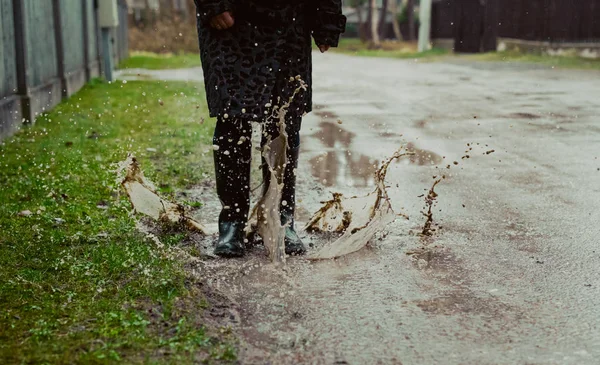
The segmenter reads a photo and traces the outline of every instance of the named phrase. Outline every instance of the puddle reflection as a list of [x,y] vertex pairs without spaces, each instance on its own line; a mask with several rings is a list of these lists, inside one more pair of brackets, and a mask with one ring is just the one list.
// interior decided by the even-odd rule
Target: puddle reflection
[[[380,161],[363,154],[353,151],[353,144],[356,134],[342,128],[338,123],[325,120],[337,117],[332,113],[318,112],[319,116],[324,119],[319,124],[319,129],[310,136],[322,142],[324,152],[314,157],[310,161],[312,175],[318,179],[326,187],[338,186],[365,187],[374,186],[374,173]],[[397,163],[421,166],[431,166],[443,164],[443,157],[433,151],[417,148],[413,142],[406,144],[406,149],[415,154],[401,159]]]
[[379,161],[360,153],[354,152],[350,149],[353,140],[356,135],[342,128],[336,123],[323,121],[319,125],[320,129],[311,136],[321,141],[327,151],[315,157],[310,160],[312,174],[325,186],[331,187],[340,185],[357,187],[374,186],[374,181],[373,174]]
[[421,149],[418,148],[411,142],[406,145],[406,150],[415,154],[399,160],[400,163],[406,163],[407,160],[411,164],[419,166],[432,166],[441,164],[443,161],[443,157],[436,153],[429,150]]

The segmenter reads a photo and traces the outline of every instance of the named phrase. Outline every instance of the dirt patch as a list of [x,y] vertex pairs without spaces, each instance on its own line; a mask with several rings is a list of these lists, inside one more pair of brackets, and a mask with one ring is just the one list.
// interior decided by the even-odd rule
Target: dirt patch
[[321,108],[317,110],[313,113],[323,119],[339,119],[339,116],[333,112],[323,109],[325,108]]
[[[187,291],[186,295],[178,298],[174,302],[168,309],[148,298],[139,300],[131,305],[131,308],[146,314],[149,322],[146,330],[165,339],[176,338],[179,332],[178,328],[182,324],[191,329],[203,329],[211,344],[215,345],[219,343],[233,343],[237,341],[234,335],[240,324],[239,307],[227,297],[208,287],[203,283],[193,278],[187,278],[185,284]],[[152,359],[163,359],[171,354],[169,347],[162,347],[153,354]],[[210,354],[200,351],[192,355],[199,362],[206,361]]]
[[414,124],[416,128],[424,128],[428,125],[428,121],[424,119],[422,120],[416,121]]
[[419,308],[425,312],[433,314],[450,315],[462,314],[469,315],[483,314],[486,315],[494,315],[511,308],[507,305],[490,298],[482,298],[474,296],[470,293],[458,290],[448,292],[443,295],[429,299],[414,302]]
[[469,272],[465,267],[463,260],[455,256],[449,248],[434,246],[430,248],[424,247],[410,252],[414,266],[430,279],[446,284],[450,289],[445,291],[442,295],[438,295],[425,299],[415,300],[414,304],[424,312],[439,315],[483,315],[500,318],[517,315],[519,311],[487,293],[477,293],[470,288],[472,283]]
[[530,129],[549,132],[556,133],[556,132],[561,133],[571,132],[571,130],[562,126],[553,124],[535,123],[528,123],[528,125],[527,125]]
[[511,113],[511,114],[507,116],[507,118],[516,119],[539,119],[542,117],[541,116],[536,114],[524,112],[518,112],[516,113]]

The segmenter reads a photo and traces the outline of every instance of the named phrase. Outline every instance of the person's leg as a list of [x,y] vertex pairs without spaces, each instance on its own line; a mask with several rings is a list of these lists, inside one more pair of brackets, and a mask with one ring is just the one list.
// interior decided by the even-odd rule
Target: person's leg
[[250,195],[251,139],[252,128],[249,122],[232,119],[218,119],[212,143],[215,145],[214,158],[217,193],[223,207],[219,217],[219,240],[215,249],[215,254],[228,257],[244,255],[244,228],[247,222],[250,203]]
[[286,130],[288,137],[287,164],[284,173],[284,185],[282,193],[282,201],[281,208],[282,224],[290,223],[293,229],[293,225],[295,210],[295,194],[296,170],[298,166],[298,162],[300,143],[300,138],[301,116],[294,116],[286,119]]
[[[281,225],[287,224],[285,243],[285,250],[287,254],[303,254],[306,250],[303,244],[295,231],[294,221],[296,194],[296,170],[298,165],[298,161],[300,145],[300,138],[301,116],[289,115],[286,119],[286,132],[288,136],[287,163],[284,172],[284,183],[280,208],[281,218]],[[264,131],[262,143],[264,145],[269,137],[273,139],[279,135],[279,130],[275,122],[264,126],[266,133]],[[270,172],[263,158],[263,180],[265,192],[268,187],[270,180]]]

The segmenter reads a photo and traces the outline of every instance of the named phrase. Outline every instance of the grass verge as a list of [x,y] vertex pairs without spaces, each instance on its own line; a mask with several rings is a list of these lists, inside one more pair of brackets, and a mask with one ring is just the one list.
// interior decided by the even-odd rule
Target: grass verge
[[160,69],[171,69],[197,67],[201,66],[199,53],[185,53],[175,54],[171,53],[165,54],[161,54],[146,52],[132,52],[131,56],[120,63],[119,68],[122,69],[151,69],[155,70]]
[[600,59],[591,59],[575,56],[555,56],[534,54],[524,53],[516,51],[506,51],[502,52],[494,52],[468,56],[469,59],[480,61],[507,62],[513,62],[532,63],[545,65],[552,67],[569,69],[600,70]]
[[370,44],[361,42],[360,39],[352,38],[344,38],[340,40],[339,47],[332,49],[335,52],[358,56],[379,57],[406,59],[411,59],[422,58],[433,61],[458,59],[471,61],[519,63],[527,63],[545,65],[551,67],[569,69],[600,70],[600,60],[583,58],[573,55],[555,56],[525,53],[517,51],[491,52],[489,53],[469,55],[454,55],[446,50],[437,48],[424,52],[417,52],[417,45],[413,42],[401,42],[383,41],[380,48],[372,48]]
[[0,306],[0,364],[23,363],[175,363],[179,364],[234,360],[235,352],[226,334],[216,334],[203,326],[201,314],[207,303],[197,285],[186,277],[180,263],[169,254],[171,245],[179,241],[177,235],[161,237],[164,246],[160,247],[135,229],[136,219],[130,215],[130,204],[119,192],[119,187],[115,180],[114,164],[124,159],[128,152],[135,152],[150,178],[162,182],[163,193],[198,182],[210,168],[211,125],[200,121],[207,114],[202,86],[183,83],[137,82],[107,84],[98,81],[92,83],[48,114],[40,117],[34,126],[22,130],[13,137],[0,143]]
[[337,48],[332,48],[333,52],[341,53],[358,56],[396,58],[401,59],[434,58],[444,56],[448,54],[447,50],[436,48],[423,52],[418,52],[416,43],[412,42],[401,42],[383,41],[380,48],[372,48],[370,44],[361,42],[360,39],[350,38],[342,38]]

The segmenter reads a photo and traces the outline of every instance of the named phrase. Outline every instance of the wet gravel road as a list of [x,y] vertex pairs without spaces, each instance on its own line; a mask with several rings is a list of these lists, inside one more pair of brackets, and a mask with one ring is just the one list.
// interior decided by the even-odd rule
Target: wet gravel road
[[[600,351],[600,72],[567,71],[535,66],[462,62],[429,63],[325,54],[315,56],[315,112],[305,118],[303,129],[303,151],[299,169],[300,220],[306,220],[332,190],[349,194],[371,191],[373,166],[402,145],[409,145],[416,155],[392,166],[387,175],[394,208],[410,216],[391,225],[387,234],[359,252],[337,260],[311,263],[301,259],[291,259],[285,270],[269,266],[259,252],[244,260],[214,261],[202,269],[214,273],[211,283],[231,296],[240,305],[240,333],[245,343],[240,354],[242,363],[389,364],[598,364]],[[416,235],[424,223],[422,195],[441,174],[447,178],[437,186],[438,199],[432,217],[441,228],[430,238]]]
[[[315,99],[322,109],[305,120],[305,159],[322,154],[324,145],[333,156],[318,168],[304,165],[334,190],[342,190],[348,185],[368,185],[360,161],[381,160],[401,143],[410,143],[417,156],[391,169],[388,177],[393,203],[411,216],[410,222],[398,221],[387,238],[366,251],[333,263],[319,263],[306,272],[305,300],[309,309],[302,325],[313,339],[307,351],[323,351],[329,362],[342,359],[348,363],[467,364],[596,364],[600,355],[600,111],[600,73],[558,70],[520,65],[480,63],[425,63],[328,55],[317,60],[315,70]],[[429,240],[407,234],[422,224],[423,199],[418,198],[440,173],[449,177],[436,188],[439,195],[434,217],[443,228]],[[413,255],[406,254],[418,248],[425,248]]]

